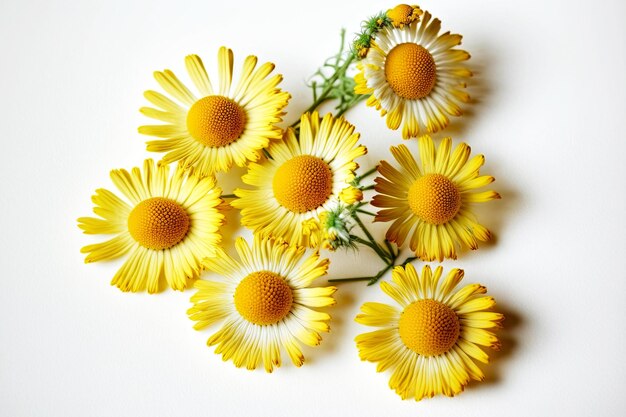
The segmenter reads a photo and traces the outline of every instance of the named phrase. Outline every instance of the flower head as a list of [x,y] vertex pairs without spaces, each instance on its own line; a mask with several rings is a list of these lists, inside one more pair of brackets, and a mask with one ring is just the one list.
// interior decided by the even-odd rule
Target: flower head
[[144,95],[157,108],[143,107],[140,112],[165,124],[140,126],[139,132],[159,139],[147,142],[147,151],[166,152],[161,161],[165,164],[180,160],[185,167],[193,166],[198,174],[205,175],[228,170],[234,163],[242,167],[249,161],[257,161],[260,157],[260,150],[268,146],[271,141],[282,137],[282,130],[276,125],[282,121],[283,111],[291,95],[276,88],[283,78],[280,74],[269,77],[275,66],[268,62],[257,67],[257,58],[249,55],[244,61],[239,80],[236,85],[232,85],[233,65],[233,51],[222,46],[218,54],[219,81],[217,86],[213,86],[202,61],[197,55],[188,55],[185,60],[187,71],[199,93],[198,97],[190,90],[169,70],[154,72],[155,80],[174,100],[156,91],[146,91]]
[[334,251],[340,248],[348,248],[355,249],[356,245],[350,231],[355,227],[355,222],[353,218],[355,207],[337,201],[328,210],[321,213],[319,219],[321,225],[322,237],[322,244],[324,248]]
[[378,171],[382,176],[375,179],[377,193],[372,200],[372,205],[382,209],[377,212],[376,221],[393,221],[386,234],[388,240],[402,246],[408,239],[410,248],[424,261],[441,260],[445,258],[457,259],[456,246],[464,246],[474,249],[478,249],[478,241],[488,241],[492,234],[483,226],[478,223],[471,211],[471,205],[501,198],[496,191],[474,192],[475,189],[484,187],[496,180],[491,176],[479,176],[479,169],[484,163],[484,155],[478,155],[469,160],[471,149],[466,143],[460,143],[452,152],[452,142],[450,138],[443,139],[436,151],[432,139],[427,136],[419,137],[419,153],[421,161],[419,165],[409,150],[405,145],[391,147],[391,151],[400,166],[397,168],[382,160]]
[[201,177],[179,166],[171,177],[169,165],[156,166],[152,160],[146,160],[142,169],[136,167],[130,172],[123,169],[111,171],[111,178],[121,193],[126,197],[126,202],[107,189],[98,189],[92,199],[95,205],[94,212],[99,218],[84,217],[78,218],[79,226],[87,234],[116,235],[111,240],[83,247],[80,252],[87,253],[85,263],[113,259],[130,253],[126,261],[114,276],[111,283],[124,291],[146,291],[153,293],[159,290],[163,280],[174,290],[185,290],[189,280],[197,278],[202,268],[200,260],[214,255],[221,240],[219,229],[224,222],[225,205],[220,197],[221,189],[217,187],[213,176]]
[[341,191],[338,196],[341,201],[349,205],[358,202],[362,201],[363,197],[363,193],[361,189],[357,187],[353,186],[348,186]]
[[355,318],[358,323],[379,328],[375,331],[359,335],[355,338],[361,359],[377,363],[377,371],[393,370],[389,385],[403,399],[414,397],[416,401],[439,394],[453,396],[461,392],[471,379],[482,381],[485,375],[474,361],[487,363],[488,355],[478,346],[486,346],[497,350],[501,345],[491,329],[499,328],[504,315],[489,310],[496,304],[493,297],[485,296],[486,288],[478,284],[472,284],[456,289],[464,275],[463,270],[452,269],[442,281],[443,267],[438,267],[432,272],[429,266],[424,266],[420,276],[411,263],[404,268],[399,266],[392,271],[392,282],[381,282],[381,289],[395,301],[394,305],[372,302],[365,303],[361,308],[362,313]]
[[321,341],[320,333],[329,331],[329,314],[314,309],[335,304],[333,296],[336,287],[310,287],[313,281],[326,273],[330,261],[320,258],[318,252],[305,257],[305,248],[273,239],[261,239],[257,235],[251,248],[243,238],[236,239],[237,260],[219,249],[216,258],[206,258],[203,264],[218,275],[206,280],[198,280],[195,285],[197,292],[191,298],[193,305],[188,311],[190,319],[196,322],[194,327],[198,330],[219,323],[222,327],[208,339],[208,346],[217,346],[215,353],[222,354],[223,361],[232,360],[235,366],[254,369],[262,364],[268,373],[281,365],[280,348],[284,349],[297,367],[305,363],[300,343],[310,346],[317,346]]
[[461,36],[447,32],[438,36],[441,21],[432,18],[428,12],[423,12],[416,6],[400,5],[386,13],[392,23],[376,32],[368,46],[365,56],[358,64],[359,72],[355,77],[355,93],[369,95],[367,104],[376,108],[386,118],[387,126],[394,131],[402,125],[402,138],[416,137],[421,133],[435,132],[445,128],[449,122],[448,115],[459,116],[463,113],[459,104],[469,101],[469,96],[465,91],[465,80],[473,74],[462,63],[471,56],[465,51],[455,48],[461,41]]
[[271,143],[268,151],[272,158],[249,164],[248,173],[242,177],[243,182],[253,187],[252,189],[236,189],[235,193],[239,198],[231,202],[232,206],[241,210],[243,225],[264,236],[271,236],[284,239],[288,242],[312,247],[316,246],[310,239],[310,229],[303,229],[309,219],[317,220],[320,213],[327,211],[343,190],[348,187],[355,177],[354,172],[358,166],[354,159],[366,154],[366,148],[358,144],[359,134],[354,132],[354,127],[342,118],[337,119],[328,114],[321,119],[316,111],[312,114],[304,114],[301,119],[299,139],[292,128],[287,130],[282,142]]
[[408,25],[418,20],[423,13],[423,11],[416,5],[399,4],[393,8],[387,11],[386,15],[390,19],[393,26],[397,28],[402,28],[406,25]]

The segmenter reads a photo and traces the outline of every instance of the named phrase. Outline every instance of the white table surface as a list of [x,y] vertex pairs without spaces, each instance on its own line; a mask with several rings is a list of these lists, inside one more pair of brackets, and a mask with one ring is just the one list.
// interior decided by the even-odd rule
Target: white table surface
[[[217,48],[224,44],[234,49],[238,64],[248,53],[273,62],[285,77],[282,86],[293,94],[287,121],[292,122],[311,100],[303,81],[337,48],[339,29],[355,32],[361,20],[395,4],[368,0],[302,2],[269,0],[260,2],[80,1],[3,0],[0,4],[1,207],[0,226],[0,415],[5,416],[391,416],[622,416],[626,405],[625,316],[626,277],[624,273],[625,238],[626,116],[626,4],[622,1],[424,1],[420,5],[443,20],[443,29],[463,34],[474,76],[469,89],[476,102],[444,133],[465,141],[488,159],[482,172],[494,175],[502,200],[488,204],[477,214],[495,234],[494,242],[442,265],[466,269],[466,282],[482,282],[508,317],[501,335],[504,346],[486,369],[487,382],[471,384],[459,397],[403,402],[387,386],[390,373],[376,374],[374,364],[359,361],[353,338],[368,329],[352,321],[363,301],[386,300],[379,289],[358,283],[340,286],[331,329],[319,348],[304,351],[309,362],[301,368],[286,364],[271,375],[237,369],[204,346],[210,332],[195,332],[186,314],[191,293],[125,294],[108,284],[120,262],[85,265],[79,247],[99,240],[79,233],[75,218],[91,213],[90,195],[99,187],[113,188],[107,174],[112,168],[137,166],[148,155],[136,127],[148,121],[137,110],[146,103],[141,92],[157,87],[151,71],[169,68],[183,75],[185,54],[199,53],[213,72]],[[348,113],[370,151],[361,163],[365,168],[390,155],[388,147],[402,142],[399,132],[388,131],[374,110],[361,105]],[[333,253],[330,275],[338,277],[378,271],[379,261],[365,249],[359,254]],[[231,215],[226,242],[248,233],[236,228],[237,215]],[[232,189],[240,169],[229,177],[220,176],[226,190]],[[376,225],[375,234],[382,237],[385,225]]]

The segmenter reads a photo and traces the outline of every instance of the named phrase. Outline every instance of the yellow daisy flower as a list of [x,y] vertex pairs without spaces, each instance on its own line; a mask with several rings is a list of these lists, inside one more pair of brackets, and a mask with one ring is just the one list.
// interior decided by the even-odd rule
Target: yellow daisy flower
[[347,204],[353,204],[359,202],[363,200],[363,194],[362,190],[356,187],[352,186],[348,186],[341,191],[338,197],[343,202]]
[[215,352],[222,355],[223,361],[232,360],[237,367],[245,366],[251,370],[262,364],[268,373],[281,365],[280,347],[284,349],[297,367],[304,363],[300,342],[310,346],[316,346],[322,341],[319,332],[328,332],[330,315],[312,309],[336,304],[332,294],[336,291],[336,287],[320,287],[310,288],[312,281],[326,273],[329,263],[328,259],[321,259],[316,252],[302,261],[306,249],[280,241],[255,237],[253,247],[249,246],[243,238],[236,239],[236,249],[240,260],[235,260],[220,249],[216,257],[205,259],[204,266],[221,276],[215,280],[199,280],[194,284],[198,291],[190,298],[194,305],[188,311],[190,319],[197,322],[193,327],[198,330],[219,322],[223,323],[221,328],[208,339],[208,346],[218,345]]
[[146,91],[144,96],[159,109],[144,107],[140,110],[144,115],[161,121],[166,124],[141,126],[138,132],[163,139],[147,141],[147,151],[167,152],[160,162],[167,164],[180,160],[186,167],[194,166],[198,174],[207,175],[217,171],[226,171],[235,163],[242,167],[249,161],[259,160],[261,149],[267,147],[272,139],[280,139],[283,131],[275,125],[281,122],[284,109],[290,97],[289,93],[281,91],[277,86],[282,81],[282,74],[268,78],[275,65],[267,62],[256,69],[257,57],[249,56],[245,59],[236,88],[231,85],[233,70],[233,51],[222,46],[218,54],[219,84],[216,91],[213,87],[201,60],[197,55],[188,55],[184,61],[190,77],[200,94],[199,99],[169,70],[155,72],[154,76],[161,87],[179,103],[156,91]]
[[303,223],[313,218],[317,219],[320,213],[329,209],[332,201],[336,199],[355,177],[354,172],[358,166],[354,160],[366,153],[366,148],[358,144],[359,134],[354,132],[354,126],[341,118],[337,119],[328,113],[322,120],[316,111],[312,115],[304,114],[301,118],[299,139],[291,128],[286,131],[283,140],[279,142],[272,142],[268,150],[273,159],[266,159],[259,163],[251,163],[247,174],[242,177],[243,182],[256,188],[254,189],[236,189],[234,193],[239,197],[230,203],[241,211],[243,225],[264,236],[280,237],[288,242],[313,247],[313,243],[309,241],[309,234],[303,233]]
[[387,11],[386,15],[390,19],[393,26],[396,27],[402,28],[406,25],[408,25],[419,18],[424,12],[416,5],[400,4]]
[[443,139],[436,151],[432,140],[428,135],[418,139],[421,166],[419,166],[408,148],[404,145],[389,148],[400,165],[400,169],[395,168],[385,161],[381,161],[378,170],[382,176],[375,179],[377,192],[372,201],[372,205],[383,209],[377,212],[376,221],[393,222],[386,234],[388,240],[402,246],[413,229],[409,244],[416,256],[425,261],[442,260],[446,258],[457,259],[456,247],[463,245],[473,250],[478,249],[478,241],[488,241],[491,237],[490,232],[477,222],[470,210],[470,205],[501,198],[496,191],[473,192],[477,189],[485,186],[496,180],[491,176],[479,176],[479,170],[485,161],[483,155],[477,155],[468,161],[472,149],[465,143],[460,143],[451,154],[452,142],[450,138]]
[[395,301],[398,306],[374,302],[364,303],[355,320],[361,324],[381,328],[375,331],[359,335],[355,339],[361,360],[377,362],[377,372],[393,369],[389,385],[403,399],[413,397],[418,401],[425,397],[432,397],[438,394],[453,396],[461,392],[471,379],[483,381],[484,374],[474,361],[488,363],[488,355],[478,346],[488,346],[496,350],[500,347],[498,339],[490,329],[501,327],[500,322],[505,318],[502,314],[489,311],[495,304],[493,297],[485,296],[486,288],[478,284],[471,284],[455,291],[465,272],[458,269],[452,269],[441,283],[442,267],[437,267],[433,273],[429,266],[424,266],[420,277],[410,263],[405,268],[395,267],[392,273],[392,282],[381,282],[381,289]]
[[[424,12],[422,17],[412,6],[405,7],[393,14],[398,20],[392,19],[392,26],[381,29],[376,35],[366,56],[357,65],[360,72],[355,77],[355,93],[371,95],[367,101],[368,106],[375,106],[386,119],[388,128],[395,130],[402,124],[402,138],[416,137],[419,133],[435,132],[446,127],[449,122],[448,115],[458,116],[462,114],[460,103],[469,101],[469,96],[464,90],[466,86],[465,79],[472,75],[470,70],[461,63],[471,57],[468,52],[454,48],[461,43],[461,35],[446,33],[438,36],[440,29],[440,19],[431,19],[430,13]],[[401,14],[403,9],[407,16],[403,21]]]
[[92,199],[95,205],[93,211],[100,218],[80,217],[78,226],[87,234],[116,234],[111,240],[83,247],[80,252],[88,254],[85,259],[86,263],[113,259],[130,253],[126,261],[113,278],[111,283],[124,291],[142,291],[147,288],[149,293],[157,292],[164,280],[174,290],[184,290],[189,280],[197,277],[201,269],[200,259],[214,255],[221,238],[219,228],[224,222],[223,201],[220,197],[221,192],[212,176],[201,178],[179,166],[171,177],[169,165],[155,166],[154,162],[149,159],[144,162],[143,171],[136,167],[130,172],[123,169],[111,171],[112,181],[128,201],[124,201],[112,192],[105,189],[98,189]]

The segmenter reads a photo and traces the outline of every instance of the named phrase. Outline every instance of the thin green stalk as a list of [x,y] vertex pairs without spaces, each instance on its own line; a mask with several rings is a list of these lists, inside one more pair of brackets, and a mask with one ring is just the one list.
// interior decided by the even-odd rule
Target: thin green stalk
[[341,278],[329,279],[328,282],[342,282],[357,281],[361,281],[368,280],[369,281],[367,285],[370,286],[374,284],[388,271],[394,266],[392,262],[391,264],[388,264],[375,275],[373,276],[363,276],[357,277]]
[[335,282],[339,282],[358,281],[370,280],[374,277],[368,276],[362,276],[360,277],[338,278],[330,279],[327,281],[330,283]]
[[359,184],[361,180],[371,175],[377,171],[378,167],[376,166],[367,171],[361,175],[357,176],[355,179],[355,183]]
[[336,109],[338,110],[335,115],[336,117],[340,117],[341,116],[355,105],[369,97],[368,95],[357,95],[352,99],[348,102],[344,104],[340,104]]
[[[345,278],[330,279],[328,282],[340,282],[359,281],[363,281],[368,280],[368,287],[378,282],[386,272],[395,267],[395,261],[397,258],[397,254],[391,263],[389,263],[374,276],[365,276]],[[407,257],[399,266],[405,267],[406,265],[414,260],[419,259],[416,257]]]
[[394,256],[394,258],[398,258],[397,257],[399,253],[400,252],[396,253],[395,252],[390,242],[386,239],[385,238],[384,242],[392,256]]
[[[366,236],[368,240],[380,250],[384,252],[376,242],[372,235],[371,234],[356,213],[352,216],[363,232]],[[390,254],[386,254],[387,259],[391,260],[393,257],[393,253],[388,253]]]
[[390,269],[394,266],[393,263],[391,263],[381,270],[371,279],[370,280],[367,285],[370,286],[374,284]]
[[388,254],[387,254],[376,244],[369,241],[363,239],[355,235],[350,235],[351,239],[358,243],[359,243],[366,246],[370,248],[387,264],[389,263],[391,259]]
[[[312,93],[313,103],[303,112],[311,112],[317,109],[325,102],[333,100],[337,102],[334,108],[335,117],[340,117],[351,108],[369,97],[365,94],[357,94],[355,91],[355,79],[348,73],[352,65],[357,58],[355,50],[350,46],[346,47],[345,29],[342,29],[340,36],[341,37],[340,46],[338,52],[326,60],[313,74],[307,86],[312,89]],[[296,120],[290,126],[296,130],[298,129],[300,121]]]
[[343,107],[340,109],[335,113],[335,117],[339,118],[341,116],[351,108],[347,106],[345,107]]
[[[330,93],[335,87],[334,83],[339,77],[344,75],[348,68],[355,58],[353,54],[350,54],[342,66],[337,69],[333,75],[329,78],[324,89],[314,101],[303,113],[313,112],[316,109],[327,100],[330,99]],[[290,127],[294,128],[298,126],[300,122],[299,119],[292,123]]]

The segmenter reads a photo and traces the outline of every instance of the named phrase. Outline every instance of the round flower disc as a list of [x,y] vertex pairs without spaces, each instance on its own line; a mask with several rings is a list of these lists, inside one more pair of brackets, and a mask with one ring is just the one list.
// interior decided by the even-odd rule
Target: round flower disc
[[261,325],[268,325],[276,323],[283,319],[288,314],[292,307],[293,303],[293,295],[290,287],[280,275],[267,271],[258,271],[250,274],[240,282],[235,291],[234,297],[235,307],[242,317],[254,324]]
[[192,137],[205,145],[209,147],[222,147],[231,143],[240,137],[244,130],[246,122],[246,115],[242,107],[233,100],[223,96],[216,95],[212,95],[203,98],[195,102],[189,110],[187,116],[187,128]]
[[189,229],[190,221],[188,214],[179,204],[172,200],[160,197],[155,197],[141,201],[131,212],[128,218],[128,229],[130,234],[138,243],[147,248],[157,250],[167,249],[179,243],[186,235]]
[[436,81],[436,66],[433,58],[429,51],[420,45],[413,43],[403,43],[395,46],[389,53],[385,62],[385,76],[390,86],[397,95],[406,99],[419,99],[425,97],[430,93],[434,86]]
[[416,216],[426,222],[433,224],[444,224],[454,218],[461,206],[462,201],[460,192],[454,183],[444,175],[438,174],[427,174],[417,179],[408,190],[408,200],[409,206]]
[[430,299],[423,299],[414,302],[406,307],[399,320],[398,326],[401,339],[406,346],[418,354],[425,356],[433,356],[440,355],[448,351],[455,345],[460,333],[460,323],[456,314],[451,308],[440,302]]
[[412,19],[414,11],[414,7],[407,4],[399,4],[387,12],[387,17],[391,20],[395,27],[396,26],[406,25],[412,22]]
[[321,159],[310,155],[300,155],[289,160],[279,167],[273,179],[273,189],[275,197],[279,204],[293,212],[300,213],[308,212],[317,208],[323,204],[328,199],[332,192],[332,173],[328,164]]

